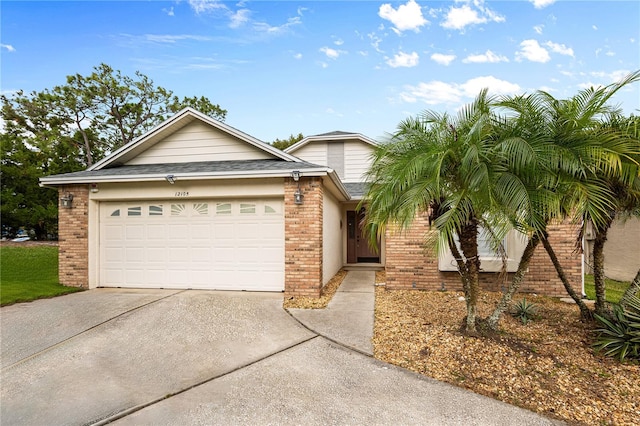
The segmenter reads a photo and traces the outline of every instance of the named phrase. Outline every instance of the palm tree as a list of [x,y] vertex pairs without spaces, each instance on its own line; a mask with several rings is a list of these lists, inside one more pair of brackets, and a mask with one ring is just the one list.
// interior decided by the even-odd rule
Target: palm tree
[[612,131],[611,126],[603,126],[603,122],[619,111],[608,104],[612,96],[623,87],[640,79],[640,71],[636,71],[617,83],[596,89],[585,89],[567,100],[558,100],[546,92],[538,91],[531,95],[505,98],[497,104],[507,109],[510,118],[507,122],[518,128],[517,132],[525,143],[542,148],[537,162],[534,186],[548,194],[556,193],[558,197],[545,197],[537,206],[533,203],[528,225],[543,244],[566,290],[579,306],[582,316],[586,319],[591,317],[591,313],[578,294],[573,289],[547,237],[547,226],[554,220],[571,220],[575,222],[590,219],[597,230],[606,231],[612,219],[611,214],[619,200],[613,183],[623,179],[628,183],[637,171],[635,156],[638,152],[637,141],[618,131]]
[[595,311],[598,315],[603,316],[607,314],[604,266],[604,248],[608,232],[614,220],[620,218],[624,220],[631,216],[640,217],[640,118],[632,116],[628,118],[612,116],[603,125],[603,131],[606,136],[624,140],[628,137],[630,145],[627,150],[627,155],[623,157],[618,169],[612,173],[605,169],[598,176],[602,183],[613,196],[613,202],[601,226],[594,226],[595,235],[593,249],[593,263],[594,283],[596,296]]
[[[501,178],[499,152],[496,148],[494,125],[495,117],[491,111],[491,100],[484,89],[474,101],[462,109],[455,117],[430,111],[401,122],[391,140],[376,150],[368,177],[371,184],[366,198],[368,207],[365,219],[370,236],[374,239],[385,231],[387,225],[392,224],[403,230],[407,230],[418,213],[428,212],[438,233],[437,251],[450,250],[457,263],[465,295],[467,312],[465,329],[469,333],[476,333],[476,323],[480,265],[477,242],[479,229],[484,228],[495,241],[501,241],[507,230],[508,217],[496,200],[495,189]],[[518,186],[503,185],[502,190],[519,191]],[[520,199],[513,194],[503,194],[508,199]]]

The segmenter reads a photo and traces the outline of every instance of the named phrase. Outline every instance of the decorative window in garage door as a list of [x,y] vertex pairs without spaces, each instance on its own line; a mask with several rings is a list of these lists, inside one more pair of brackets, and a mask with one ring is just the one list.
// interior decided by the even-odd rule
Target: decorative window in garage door
[[197,215],[201,215],[202,216],[208,215],[208,203],[194,203],[193,206],[193,210]]
[[186,216],[186,204],[171,204],[171,216]]
[[242,203],[240,205],[240,214],[255,214],[256,212],[256,204]]
[[135,206],[133,207],[128,207],[127,212],[127,216],[142,216],[142,207],[140,206]]
[[163,205],[150,205],[148,211],[149,216],[162,216],[163,214]]
[[230,214],[232,213],[231,204],[232,203],[217,203],[216,206],[216,214],[219,215],[225,215]]

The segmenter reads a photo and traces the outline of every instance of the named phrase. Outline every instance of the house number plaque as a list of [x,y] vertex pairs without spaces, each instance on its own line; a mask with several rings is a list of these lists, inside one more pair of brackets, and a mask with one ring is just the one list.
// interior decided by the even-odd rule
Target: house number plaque
[[175,192],[174,196],[177,197],[185,197],[189,196],[189,192],[187,191],[177,191],[179,192]]

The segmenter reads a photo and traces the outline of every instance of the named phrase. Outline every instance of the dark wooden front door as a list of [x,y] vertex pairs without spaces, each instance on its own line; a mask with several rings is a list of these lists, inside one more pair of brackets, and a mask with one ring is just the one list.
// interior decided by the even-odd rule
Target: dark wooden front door
[[[347,211],[347,263],[380,263],[380,253],[370,247],[368,237],[366,236],[362,225],[364,217],[364,209],[358,212],[354,211]],[[375,246],[378,248],[380,244],[379,238]]]

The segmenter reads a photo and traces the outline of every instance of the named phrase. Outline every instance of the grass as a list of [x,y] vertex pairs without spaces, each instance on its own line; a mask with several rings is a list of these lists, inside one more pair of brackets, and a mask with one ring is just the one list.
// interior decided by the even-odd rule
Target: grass
[[82,290],[74,287],[65,287],[59,283],[58,274],[58,247],[52,246],[29,245],[24,247],[10,246],[0,246],[0,306],[62,295]]
[[[619,303],[622,296],[631,283],[629,282],[623,282],[610,279],[606,278],[605,281],[606,297],[606,301],[613,303]],[[593,275],[589,274],[585,274],[585,292],[589,300],[595,300],[595,294],[594,279]]]

